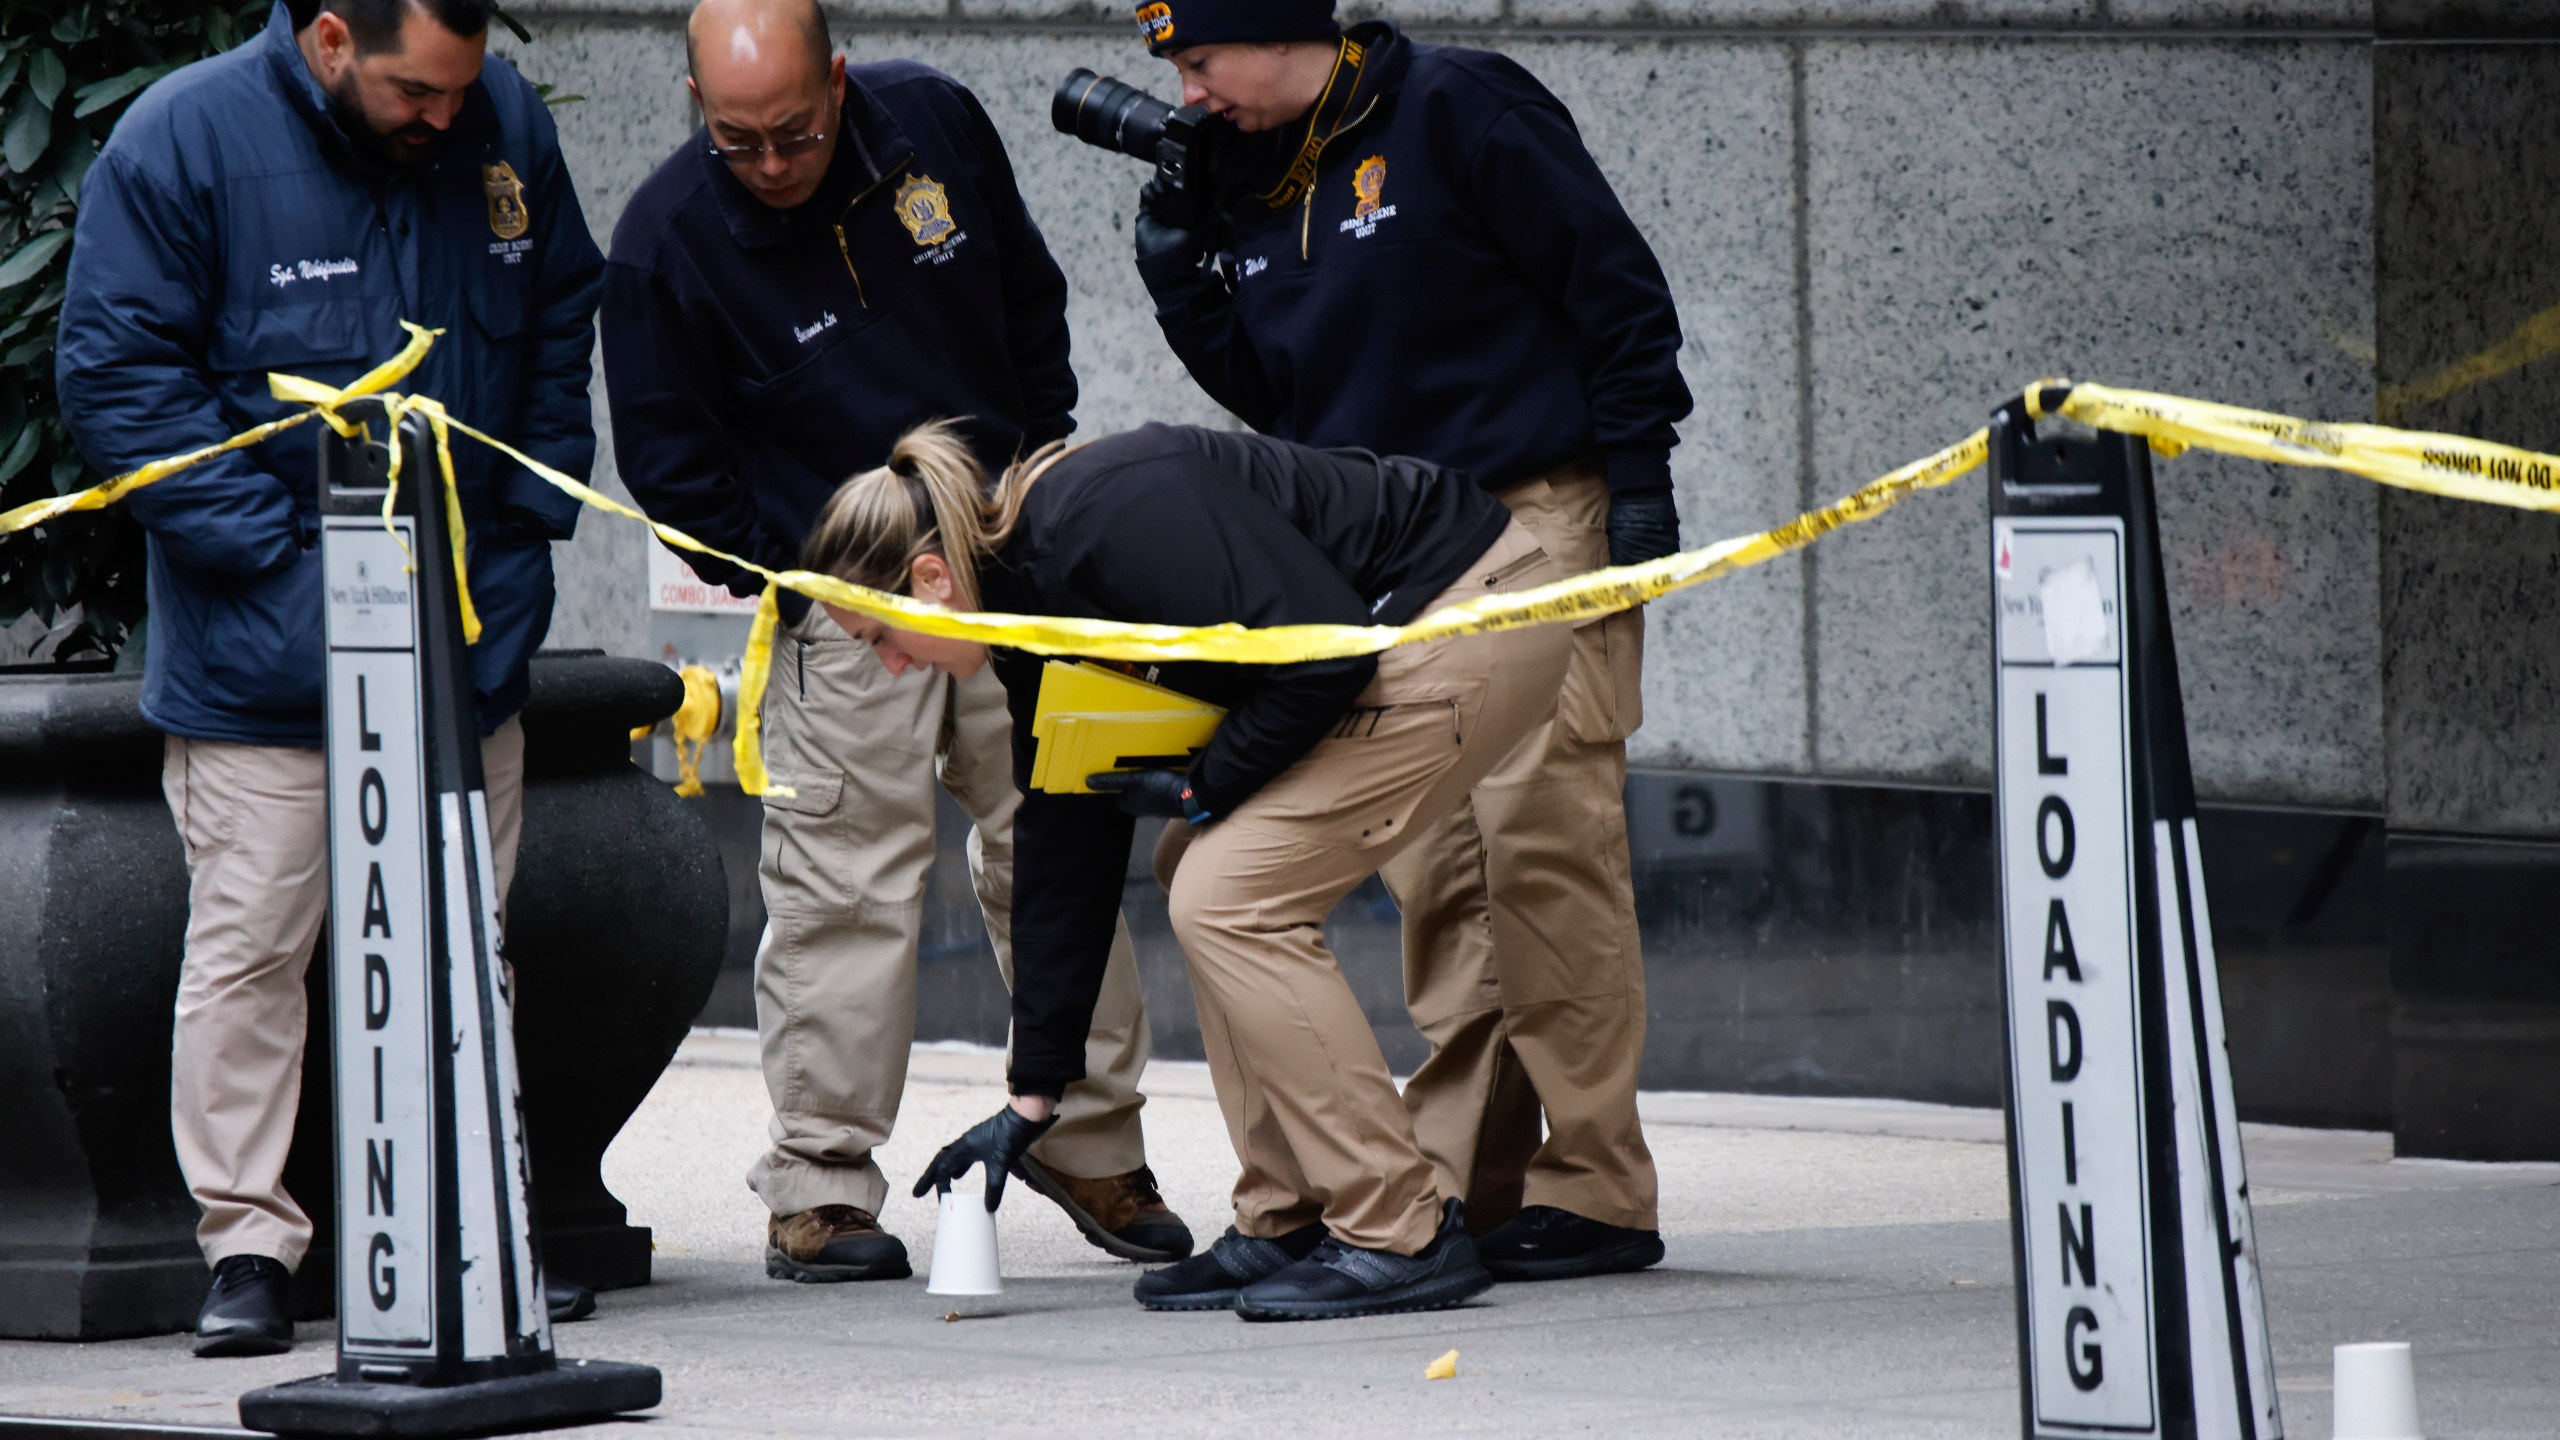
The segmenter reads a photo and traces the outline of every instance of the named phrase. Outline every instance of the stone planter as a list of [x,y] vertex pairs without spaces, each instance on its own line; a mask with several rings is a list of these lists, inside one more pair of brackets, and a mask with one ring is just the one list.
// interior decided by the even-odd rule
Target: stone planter
[[[0,1337],[96,1339],[189,1327],[207,1278],[192,1236],[196,1212],[175,1166],[168,1132],[169,1030],[186,910],[182,853],[158,786],[162,738],[140,719],[135,677],[0,677],[0,1052]],[[519,983],[518,1037],[544,1257],[562,1274],[605,1289],[647,1282],[650,1240],[601,1182],[600,1156],[662,1071],[708,994],[721,956],[727,897],[719,859],[699,821],[666,788],[628,762],[628,731],[673,712],[681,689],[663,666],[590,653],[540,656],[527,712],[528,774],[523,852],[509,906],[508,949]],[[288,1183],[323,1230],[295,1285],[302,1313],[325,1314],[331,1301],[328,1065],[309,1064]],[[324,966],[312,967],[316,1017],[325,1001]]]

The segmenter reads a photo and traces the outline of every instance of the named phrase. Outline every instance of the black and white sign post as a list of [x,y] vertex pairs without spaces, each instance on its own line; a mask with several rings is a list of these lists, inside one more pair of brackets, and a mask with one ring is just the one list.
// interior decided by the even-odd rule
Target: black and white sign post
[[529,1179],[481,753],[439,472],[423,421],[408,422],[396,509],[386,528],[387,428],[379,401],[343,409],[365,432],[354,440],[323,434],[321,474],[327,661],[331,1025],[336,1107],[339,1358],[336,1373],[249,1392],[239,1403],[244,1426],[281,1433],[439,1436],[595,1418],[656,1405],[661,1377],[649,1366],[555,1359],[530,1211]]
[[2008,1128],[2021,1347],[2023,1432],[2030,1440],[2158,1436],[2166,1440],[2277,1440],[2281,1433],[2195,822],[2195,802],[2144,440],[2110,433],[2042,434],[2015,401],[1992,421],[1990,506],[1994,593],[1997,789],[2008,1059]]

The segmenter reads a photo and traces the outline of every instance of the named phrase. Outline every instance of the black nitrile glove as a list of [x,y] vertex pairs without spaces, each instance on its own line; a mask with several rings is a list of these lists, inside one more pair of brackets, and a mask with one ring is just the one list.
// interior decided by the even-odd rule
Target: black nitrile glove
[[1161,181],[1151,180],[1141,190],[1140,205],[1133,227],[1136,255],[1142,265],[1161,260],[1181,260],[1195,265],[1207,255],[1208,243],[1203,234],[1160,218]]
[[1184,772],[1164,769],[1141,769],[1098,773],[1087,776],[1088,787],[1097,792],[1118,795],[1121,809],[1136,816],[1180,819],[1196,825],[1210,818],[1193,795]]
[[1611,566],[1642,564],[1680,551],[1679,524],[1674,493],[1665,489],[1613,493],[1605,525]]
[[1048,1120],[1032,1122],[1009,1105],[942,1148],[912,1189],[914,1197],[922,1199],[931,1188],[947,1189],[974,1164],[985,1164],[985,1207],[991,1213],[998,1210],[1007,1176],[1021,1158],[1056,1122],[1055,1111]]

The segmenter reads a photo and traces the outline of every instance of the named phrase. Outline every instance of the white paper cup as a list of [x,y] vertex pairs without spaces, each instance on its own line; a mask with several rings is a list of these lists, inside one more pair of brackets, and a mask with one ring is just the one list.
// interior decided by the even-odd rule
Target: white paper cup
[[979,1190],[949,1190],[939,1194],[939,1213],[928,1285],[928,1294],[954,1296],[989,1296],[1002,1294],[994,1214],[985,1208],[985,1195]]
[[2423,1440],[2418,1424],[2412,1351],[2408,1342],[2375,1342],[2335,1346],[2333,1361],[2333,1431],[2335,1440]]

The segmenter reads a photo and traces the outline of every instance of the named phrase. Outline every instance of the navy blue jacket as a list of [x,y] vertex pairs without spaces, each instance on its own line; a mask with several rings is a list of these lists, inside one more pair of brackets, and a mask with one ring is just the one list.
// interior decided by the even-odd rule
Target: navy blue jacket
[[[612,239],[601,321],[618,472],[646,513],[717,547],[776,569],[794,566],[819,509],[847,477],[883,464],[900,433],[931,418],[959,418],[991,474],[1022,452],[1070,432],[1077,389],[1069,358],[1065,281],[1023,203],[1001,141],[976,98],[955,80],[918,63],[851,66],[839,138],[827,177],[810,200],[786,213],[765,205],[734,178],[700,130],[656,169],[631,199]],[[762,582],[703,556],[685,557],[702,578],[751,595]]]
[[[458,417],[577,477],[589,471],[594,447],[589,388],[601,261],[562,163],[553,122],[530,84],[492,56],[426,169],[393,177],[368,169],[339,128],[278,4],[260,37],[162,78],[121,119],[84,184],[57,354],[63,413],[89,462],[109,475],[219,440],[295,409],[269,396],[270,370],[343,385],[403,347],[402,318],[447,332],[400,388],[438,398]],[[169,477],[123,501],[149,531],[149,606],[143,713],[164,731],[195,738],[317,747],[322,737],[324,647],[317,529],[316,424]],[[554,593],[549,543],[572,533],[578,504],[493,450],[456,438],[457,485],[471,533],[468,574],[485,633],[471,652],[481,725],[492,730],[523,705],[528,661],[547,632]],[[521,186],[520,212],[500,204],[509,175]]]
[[[1692,401],[1676,362],[1682,335],[1664,272],[1582,143],[1566,107],[1515,61],[1488,52],[1412,43],[1383,20],[1350,32],[1372,52],[1343,131],[1326,145],[1305,198],[1276,213],[1248,199],[1230,207],[1212,269],[1175,252],[1140,262],[1167,341],[1209,395],[1261,432],[1315,446],[1359,446],[1464,470],[1493,490],[1583,457],[1601,457],[1612,491],[1669,487],[1668,456]],[[1239,147],[1265,156],[1287,129]]]

